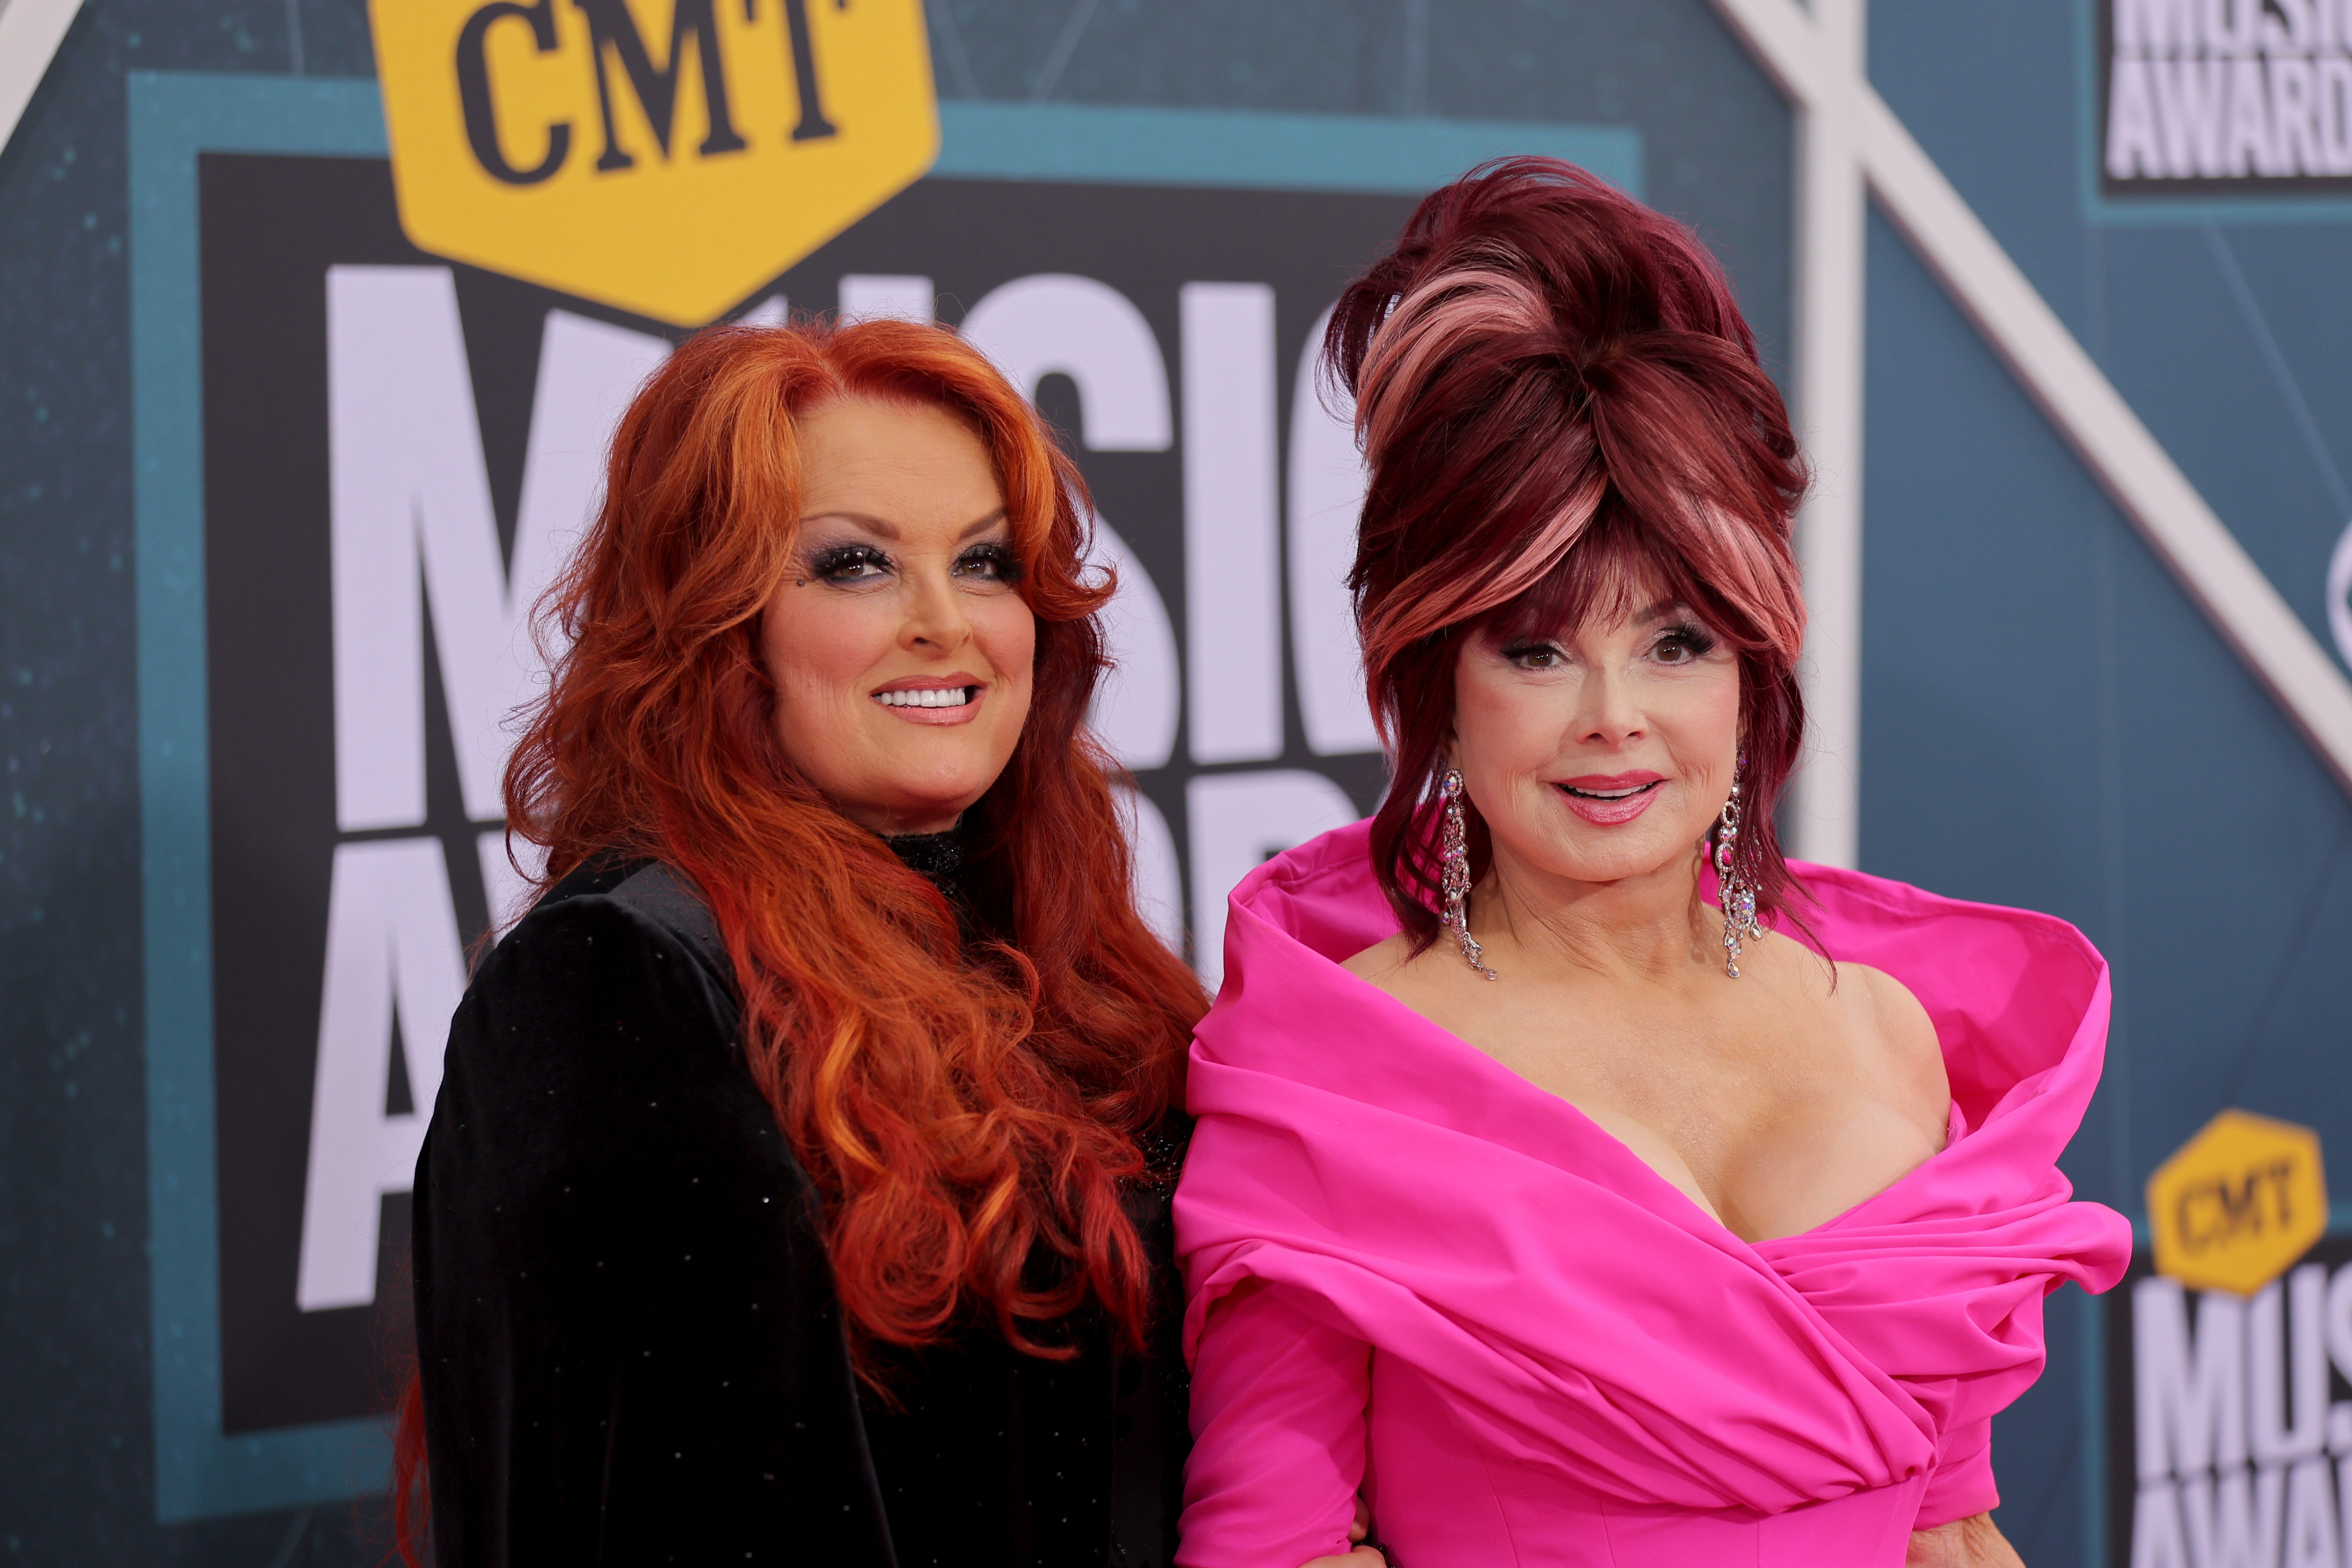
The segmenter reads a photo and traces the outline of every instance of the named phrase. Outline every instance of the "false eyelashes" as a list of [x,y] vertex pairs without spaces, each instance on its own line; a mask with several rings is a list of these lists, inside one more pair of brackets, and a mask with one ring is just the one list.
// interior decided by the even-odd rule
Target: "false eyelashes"
[[[1648,651],[1653,657],[1669,648],[1681,648],[1687,657],[1666,660],[1675,664],[1693,662],[1714,651],[1718,645],[1718,637],[1696,623],[1685,620],[1658,629],[1648,645]],[[1568,652],[1558,641],[1538,639],[1517,639],[1500,649],[1503,658],[1523,668],[1550,668],[1568,658]]]
[[[825,547],[810,555],[806,570],[811,576],[835,585],[849,586],[873,582],[896,574],[899,565],[882,547],[867,542],[850,542]],[[960,552],[950,568],[950,574],[961,580],[1009,584],[1022,578],[1021,561],[1007,544],[992,541],[974,544]]]

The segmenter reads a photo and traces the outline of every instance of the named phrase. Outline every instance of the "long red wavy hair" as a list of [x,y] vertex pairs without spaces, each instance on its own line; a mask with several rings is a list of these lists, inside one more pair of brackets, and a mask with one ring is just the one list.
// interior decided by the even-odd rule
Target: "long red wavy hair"
[[[733,960],[750,1069],[824,1200],[824,1240],[860,1367],[876,1343],[932,1343],[978,1310],[1017,1348],[1064,1355],[1032,1331],[1092,1300],[1139,1341],[1148,1314],[1150,1265],[1118,1194],[1147,1171],[1139,1139],[1181,1100],[1186,1041],[1207,1002],[1195,979],[1135,912],[1129,852],[1112,789],[1116,767],[1083,722],[1107,659],[1097,616],[1111,585],[1090,569],[1084,482],[1024,397],[954,332],[926,324],[877,321],[710,329],[684,344],[638,395],[614,434],[603,509],[541,615],[564,650],[508,766],[509,831],[547,850],[543,886],[605,856],[657,858],[690,878],[709,900]],[[1032,711],[1006,771],[964,818],[966,878],[982,900],[1009,912],[1009,940],[964,945],[947,900],[803,779],[779,744],[757,629],[790,570],[802,479],[795,426],[814,406],[846,395],[936,405],[968,421],[993,458],[1037,634]],[[403,1399],[397,1509],[407,1510],[422,1458],[421,1402]]]

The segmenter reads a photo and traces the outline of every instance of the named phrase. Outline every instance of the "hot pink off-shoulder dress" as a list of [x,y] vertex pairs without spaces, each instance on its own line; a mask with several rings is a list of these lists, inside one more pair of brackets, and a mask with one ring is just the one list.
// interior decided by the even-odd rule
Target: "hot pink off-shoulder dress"
[[1744,1243],[1586,1117],[1339,967],[1396,929],[1370,871],[1366,824],[1303,845],[1250,875],[1232,896],[1223,992],[1193,1046],[1189,1102],[1199,1120],[1174,1210],[1187,1285],[1194,1433],[1178,1563],[1192,1568],[1287,1568],[1342,1550],[1360,1487],[1402,1567],[1897,1568],[1909,1533],[1993,1507],[1989,1423],[2043,1366],[2042,1298],[2063,1280],[2105,1290],[2129,1261],[2129,1226],[2107,1208],[2075,1201],[2055,1163],[2095,1087],[2110,1004],[2105,964],[2081,934],[2052,917],[1951,900],[1858,873],[1796,867],[1820,904],[1807,918],[1830,954],[1885,969],[1920,998],[1941,1038],[1953,1095],[1949,1146],[1884,1192],[1807,1234]]

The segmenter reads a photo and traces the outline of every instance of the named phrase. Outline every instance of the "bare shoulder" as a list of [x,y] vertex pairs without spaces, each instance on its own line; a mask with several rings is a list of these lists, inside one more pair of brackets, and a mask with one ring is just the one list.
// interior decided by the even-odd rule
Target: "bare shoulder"
[[1399,932],[1344,961],[1341,966],[1360,979],[1385,990],[1393,990],[1398,980],[1413,961],[1412,943],[1404,933]]
[[1842,962],[1838,966],[1840,1002],[1856,1037],[1877,1060],[1891,1087],[1924,1116],[1942,1122],[1949,1099],[1949,1087],[1939,1039],[1926,1008],[1902,982],[1874,966]]

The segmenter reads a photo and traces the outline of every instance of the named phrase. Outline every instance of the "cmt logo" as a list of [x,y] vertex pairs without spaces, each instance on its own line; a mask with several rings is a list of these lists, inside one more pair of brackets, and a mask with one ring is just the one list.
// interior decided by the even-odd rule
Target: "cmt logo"
[[2316,1242],[2326,1228],[2328,1200],[2317,1135],[2310,1129],[2235,1110],[2223,1110],[2152,1174],[2146,1188],[2158,1270],[2195,1288],[2252,1293],[2273,1280]]
[[[623,90],[632,93],[666,161],[670,155],[680,80],[690,49],[698,68],[707,132],[694,150],[701,157],[745,152],[749,146],[730,114],[726,58],[712,0],[677,0],[673,15],[665,65],[657,66],[625,0],[572,0],[586,24],[604,142],[594,167],[603,174],[634,169],[638,160],[623,146],[615,126],[614,68],[618,67]],[[525,5],[513,0],[493,0],[471,13],[458,37],[456,74],[468,145],[483,171],[500,182],[520,185],[539,184],[557,174],[573,145],[572,123],[559,121],[546,127],[544,157],[528,170],[510,163],[500,142],[489,62],[491,32],[500,21],[526,25],[536,53],[551,55],[560,49],[554,0]],[[781,0],[798,112],[785,134],[793,142],[837,136],[837,127],[826,117],[805,0]],[[746,18],[757,16],[757,0],[745,0]]]
[[2183,1247],[2197,1253],[2228,1244],[2242,1237],[2259,1238],[2273,1230],[2290,1231],[2295,1226],[2297,1166],[2290,1161],[2277,1161],[2232,1178],[2214,1178],[2190,1186],[2176,1199],[2177,1221]]
[[371,12],[403,227],[418,247],[678,325],[697,325],[719,316],[921,175],[938,155],[936,107],[920,0],[377,0]]

